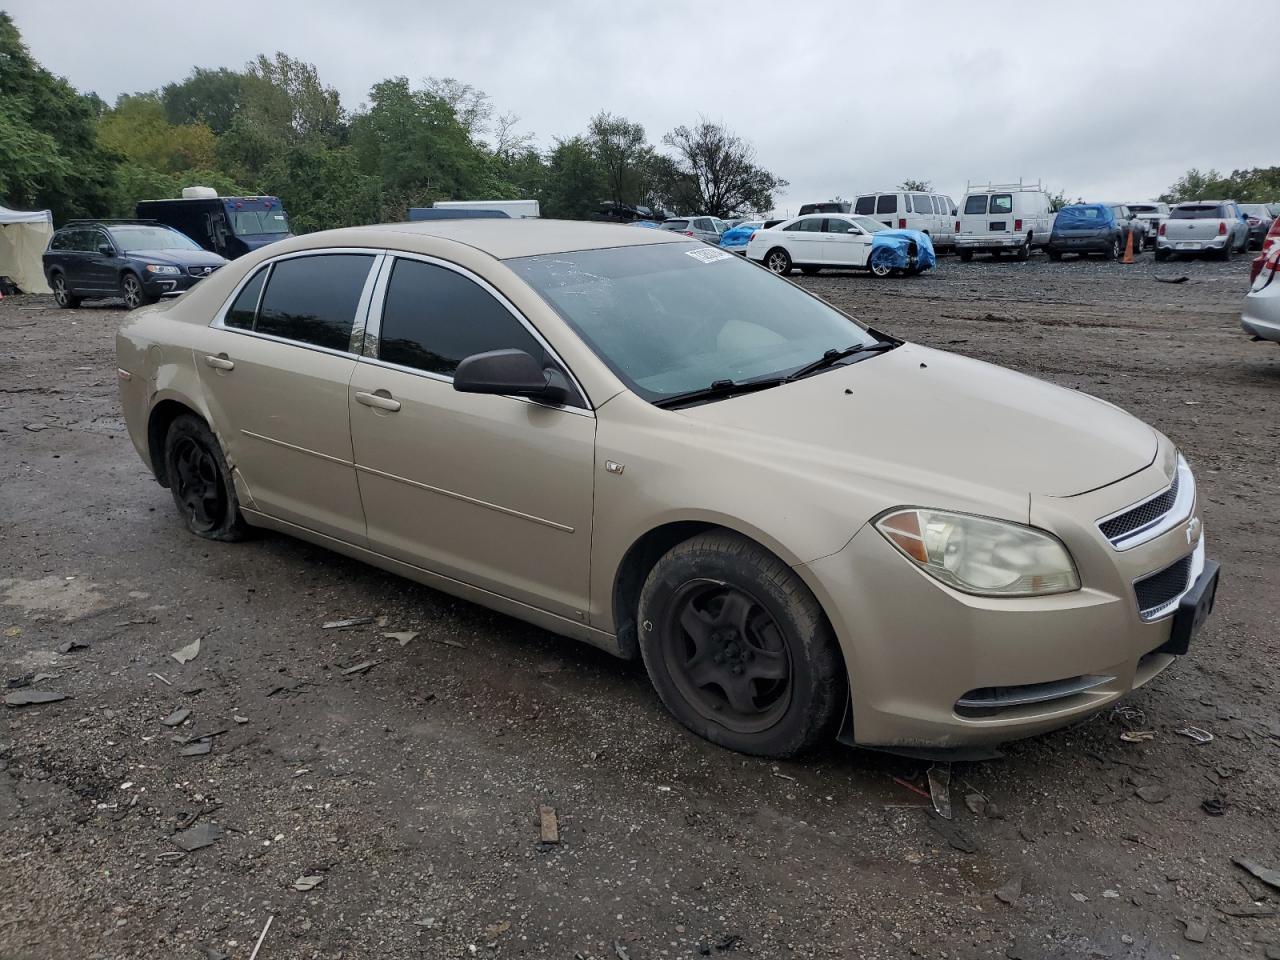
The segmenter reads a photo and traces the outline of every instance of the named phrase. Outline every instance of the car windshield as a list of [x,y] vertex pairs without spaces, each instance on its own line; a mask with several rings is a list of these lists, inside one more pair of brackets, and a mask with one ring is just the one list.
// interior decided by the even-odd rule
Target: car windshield
[[240,210],[231,212],[232,224],[235,233],[241,236],[271,234],[284,234],[290,231],[284,211],[278,210]]
[[1221,209],[1218,205],[1195,205],[1175,207],[1170,214],[1171,219],[1217,219],[1223,216]]
[[135,225],[110,226],[109,231],[119,248],[125,252],[163,250],[200,250],[200,246],[180,232],[163,226]]
[[867,217],[859,216],[855,216],[852,221],[864,230],[871,233],[891,229],[883,223]]
[[555,309],[599,357],[638,395],[651,402],[701,389],[723,381],[741,382],[787,375],[821,357],[828,350],[878,342],[867,330],[814,296],[731,253],[696,244],[660,243],[512,259],[505,262]]

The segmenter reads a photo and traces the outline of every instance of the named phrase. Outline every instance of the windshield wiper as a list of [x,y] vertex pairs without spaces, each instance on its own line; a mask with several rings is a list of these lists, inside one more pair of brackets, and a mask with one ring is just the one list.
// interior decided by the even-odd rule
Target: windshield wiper
[[893,349],[900,345],[901,341],[882,341],[870,345],[862,344],[851,346],[842,350],[832,349],[827,350],[820,358],[799,368],[785,378],[787,382],[798,380],[818,371],[831,367],[843,359],[862,353],[881,352]]
[[715,381],[707,387],[672,395],[653,401],[654,406],[667,409],[704,401],[709,401],[770,388],[789,382],[789,377],[774,377],[765,379],[737,382],[728,379]]

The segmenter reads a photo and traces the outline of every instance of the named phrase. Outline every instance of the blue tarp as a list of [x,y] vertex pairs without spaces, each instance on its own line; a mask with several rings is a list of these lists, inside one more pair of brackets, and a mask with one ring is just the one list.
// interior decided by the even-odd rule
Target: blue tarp
[[719,245],[723,248],[733,250],[745,250],[752,234],[763,227],[763,221],[749,221],[734,227],[724,232],[721,236]]
[[923,232],[903,229],[876,231],[872,236],[871,251],[869,261],[873,263],[889,262],[894,268],[905,269],[911,268],[909,249],[910,242],[914,241],[917,246],[917,258],[914,269],[919,272],[936,267],[936,255],[930,237]]
[[1111,208],[1103,204],[1078,204],[1065,206],[1057,213],[1053,228],[1054,232],[1070,230],[1093,230],[1114,229],[1117,223]]
[[629,223],[630,226],[653,229],[659,229],[661,224],[650,220],[636,220]]

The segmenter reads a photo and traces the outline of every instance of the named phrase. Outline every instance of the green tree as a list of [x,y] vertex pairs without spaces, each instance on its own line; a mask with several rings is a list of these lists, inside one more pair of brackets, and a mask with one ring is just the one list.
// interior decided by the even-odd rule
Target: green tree
[[134,162],[163,172],[174,173],[194,168],[211,168],[215,161],[215,137],[213,131],[203,122],[176,125],[169,122],[159,94],[121,95],[116,105],[99,120],[98,137],[104,147]]
[[168,121],[175,125],[201,123],[207,125],[215,135],[221,135],[229,129],[241,105],[244,75],[226,68],[210,69],[196,67],[184,81],[165,84],[160,93]]
[[581,135],[564,140],[558,140],[548,156],[546,182],[541,201],[544,216],[567,219],[589,219],[598,209],[607,189],[604,169],[597,158],[590,141]]
[[692,127],[679,126],[663,137],[663,142],[677,151],[677,168],[688,177],[696,187],[697,197],[696,212],[718,217],[728,217],[740,212],[771,209],[774,204],[774,192],[787,187],[787,182],[755,164],[755,149],[722,124],[710,121],[704,117]]
[[100,215],[106,206],[116,159],[99,145],[96,136],[96,120],[102,100],[76,92],[69,83],[46,70],[33,60],[11,18],[0,10],[0,201],[13,208],[50,208],[57,222],[73,216]]
[[652,147],[647,142],[643,126],[602,110],[589,122],[588,135],[595,156],[603,171],[608,199],[619,205],[636,205],[646,194],[645,172],[653,152]]
[[917,179],[906,179],[898,185],[897,189],[901,191],[931,193],[933,189],[931,185],[930,181]]
[[1158,199],[1163,202],[1173,203],[1189,200],[1225,197],[1227,186],[1223,177],[1214,169],[1204,172],[1192,167],[1163,194]]
[[320,145],[305,144],[292,147],[273,163],[265,175],[264,184],[267,193],[280,196],[296,233],[378,222],[382,217],[381,185],[379,179],[361,171],[353,148],[348,146],[333,148]]
[[1231,199],[1248,203],[1272,203],[1280,200],[1280,167],[1236,169],[1227,177],[1212,169],[1203,173],[1195,168],[1190,169],[1157,199],[1170,203],[1201,199]]

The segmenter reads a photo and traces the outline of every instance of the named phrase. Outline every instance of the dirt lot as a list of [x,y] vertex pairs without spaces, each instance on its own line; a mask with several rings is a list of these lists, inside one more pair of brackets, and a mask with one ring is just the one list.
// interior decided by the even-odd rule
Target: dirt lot
[[[1280,348],[1248,342],[1237,326],[1245,262],[1154,264],[1148,254],[1139,264],[944,262],[933,276],[879,282],[862,275],[805,279],[813,289],[894,334],[1020,369],[1120,404],[1172,436],[1192,460],[1201,484],[1211,551],[1225,567],[1217,614],[1188,657],[1126,701],[1127,710],[1009,748],[1003,760],[954,767],[956,817],[950,829],[925,806],[922,764],[836,746],[807,761],[777,765],[733,755],[689,736],[665,715],[640,668],[278,535],[222,546],[191,539],[131,448],[116,406],[112,335],[124,313],[114,303],[61,312],[43,297],[0,302],[0,655],[5,676],[72,699],[4,711],[0,747],[0,958],[248,958],[268,917],[275,917],[258,958],[578,957],[605,960],[698,957],[1165,958],[1280,957],[1280,896],[1231,862],[1237,855],[1280,869],[1280,720],[1278,716]],[[182,856],[172,837],[180,826],[219,824],[221,840]],[[561,843],[539,843],[538,806],[557,809]],[[210,754],[183,757],[179,740],[217,731]],[[384,616],[386,625],[324,630],[326,620]],[[1201,746],[1176,732],[1190,722],[1216,735]],[[199,656],[182,666],[169,654],[199,638]],[[1121,742],[1125,730],[1154,730],[1151,742]],[[175,729],[159,722],[180,707],[193,712]],[[405,647],[382,633],[419,631]],[[1226,814],[1211,816],[1201,802],[1222,799]],[[300,877],[323,878],[311,891],[293,888]],[[373,659],[367,673],[341,672]]]

